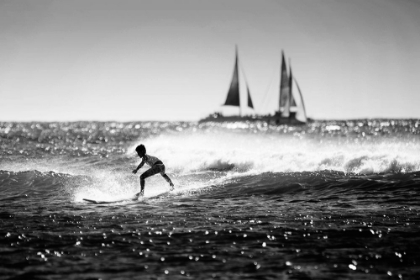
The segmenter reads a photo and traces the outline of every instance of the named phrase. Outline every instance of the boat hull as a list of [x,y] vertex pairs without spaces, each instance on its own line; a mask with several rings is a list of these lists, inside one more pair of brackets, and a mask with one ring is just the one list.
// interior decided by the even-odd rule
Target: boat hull
[[224,116],[219,113],[215,113],[205,118],[200,120],[199,123],[214,122],[220,123],[227,122],[235,122],[252,121],[250,122],[261,121],[266,122],[270,124],[281,125],[304,125],[307,123],[296,119],[296,114],[291,113],[289,117],[282,117],[278,114],[270,115],[260,115],[238,116]]

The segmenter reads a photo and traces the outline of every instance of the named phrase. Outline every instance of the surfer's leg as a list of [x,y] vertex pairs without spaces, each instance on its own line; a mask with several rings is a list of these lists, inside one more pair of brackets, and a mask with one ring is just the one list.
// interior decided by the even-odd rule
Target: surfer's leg
[[141,175],[140,178],[140,192],[135,194],[136,197],[143,196],[144,196],[144,186],[145,184],[144,179],[142,179]]
[[143,196],[144,194],[145,183],[145,179],[156,174],[160,172],[160,169],[155,166],[153,166],[142,174],[141,173],[140,180],[140,188],[141,188],[140,192],[140,196]]
[[164,174],[162,176],[169,184],[171,188],[170,187],[171,192],[174,188],[174,185],[172,181],[171,180],[168,175]]
[[161,169],[160,173],[163,178],[168,182],[171,188],[170,190],[172,191],[174,189],[174,185],[170,178],[169,177],[165,172],[165,167],[162,163],[161,168]]
[[142,196],[144,196],[145,178],[142,176],[143,174],[140,176],[140,191],[139,195]]

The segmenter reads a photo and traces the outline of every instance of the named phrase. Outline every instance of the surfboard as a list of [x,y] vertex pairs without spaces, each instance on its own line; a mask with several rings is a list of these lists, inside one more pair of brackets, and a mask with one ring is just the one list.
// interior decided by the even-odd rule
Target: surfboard
[[165,197],[172,193],[172,191],[166,191],[168,192],[159,193],[159,194],[147,197],[145,198],[150,199],[156,199],[160,198]]
[[139,199],[139,197],[135,197],[131,198],[117,200],[111,201],[104,201],[96,200],[85,198],[83,198],[84,201],[95,204],[110,204],[123,202],[136,201],[145,200],[148,199],[157,199],[169,196],[173,191],[165,191],[167,192],[160,193],[156,195],[145,197],[140,197],[140,200]]
[[103,201],[95,200],[91,199],[83,198],[84,201],[95,204],[110,204],[122,202],[135,201],[139,199],[136,196],[135,198],[127,199],[118,200],[112,201]]

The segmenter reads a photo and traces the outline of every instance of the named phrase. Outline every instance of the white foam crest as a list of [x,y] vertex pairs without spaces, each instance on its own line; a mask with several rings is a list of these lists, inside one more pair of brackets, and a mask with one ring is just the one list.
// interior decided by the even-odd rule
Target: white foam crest
[[[133,155],[133,158],[127,160],[127,168],[126,172],[118,172],[113,170],[115,166],[102,164],[101,167],[88,165],[77,159],[74,161],[64,158],[23,160],[12,162],[4,162],[0,163],[0,170],[4,170],[18,172],[30,171],[34,170],[45,173],[51,172],[67,174],[74,176],[83,176],[77,178],[69,179],[65,188],[72,196],[74,202],[82,202],[84,198],[103,201],[113,201],[133,198],[135,193],[140,192],[139,179],[139,175],[148,169],[147,165],[135,175],[131,173],[131,168],[136,159]],[[198,175],[193,178],[189,176],[178,177],[170,175],[176,187],[173,193],[179,195],[188,195],[190,191],[196,192],[215,182],[215,180],[208,180]],[[169,191],[169,184],[158,174],[146,179],[145,197],[153,197]],[[137,165],[140,159],[138,158]]]
[[0,164],[0,170],[5,170],[15,172],[21,172],[35,170],[41,172],[48,172],[52,171],[56,173],[63,173],[70,174],[68,166],[64,165],[62,160],[56,159],[47,159],[49,160],[41,159],[32,159],[28,160],[21,160],[10,162],[12,161],[2,162]]
[[12,162],[4,162],[0,164],[0,170],[6,170],[16,172],[21,172],[34,170],[45,173],[50,172],[69,174],[73,176],[86,176],[86,181],[81,178],[74,177],[68,180],[66,188],[73,196],[73,201],[82,201],[84,197],[96,200],[110,200],[123,199],[129,197],[133,197],[135,193],[139,191],[138,177],[130,173],[129,166],[127,162],[127,173],[114,172],[112,166],[106,167],[102,166],[101,168],[88,165],[78,160],[73,160],[62,158],[55,158],[53,159],[35,159]]
[[187,132],[176,134],[164,134],[141,141],[146,147],[149,154],[157,156],[165,163],[168,174],[174,173],[183,174],[205,170],[230,170],[244,174],[257,174],[265,172],[301,172],[306,171],[333,170],[358,173],[399,172],[408,172],[420,170],[420,143],[409,139],[391,140],[384,139],[375,141],[355,139],[330,139],[326,141],[312,139],[305,137],[300,138],[282,134],[257,134],[246,132],[219,132]]
[[88,183],[83,182],[78,186],[74,186],[73,197],[75,202],[80,202],[84,198],[96,200],[111,201],[133,198],[135,193],[139,191],[138,184],[135,184],[134,178],[129,178],[126,174],[122,174],[98,169],[100,170],[91,170]]
[[[135,175],[127,173],[121,174],[122,173],[109,172],[105,170],[100,170],[92,171],[89,177],[91,179],[92,183],[75,188],[73,194],[75,202],[81,202],[85,198],[103,201],[115,201],[129,199],[133,198],[135,193],[140,192],[139,175],[148,169],[146,168],[141,170]],[[209,180],[204,179],[199,176],[192,178],[188,176],[178,177],[171,176],[176,188],[171,194],[180,195],[178,194],[187,195],[192,191],[196,192],[219,180],[220,182],[220,178]],[[170,187],[164,178],[157,174],[157,175],[149,177],[145,180],[145,184],[144,197],[147,198],[160,195],[169,191]]]

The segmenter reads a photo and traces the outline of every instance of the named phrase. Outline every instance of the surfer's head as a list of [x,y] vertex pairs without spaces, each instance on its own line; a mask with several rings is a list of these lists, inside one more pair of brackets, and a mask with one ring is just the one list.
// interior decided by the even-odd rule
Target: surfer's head
[[136,147],[136,151],[139,156],[139,157],[143,157],[146,153],[146,149],[144,145],[142,144]]

